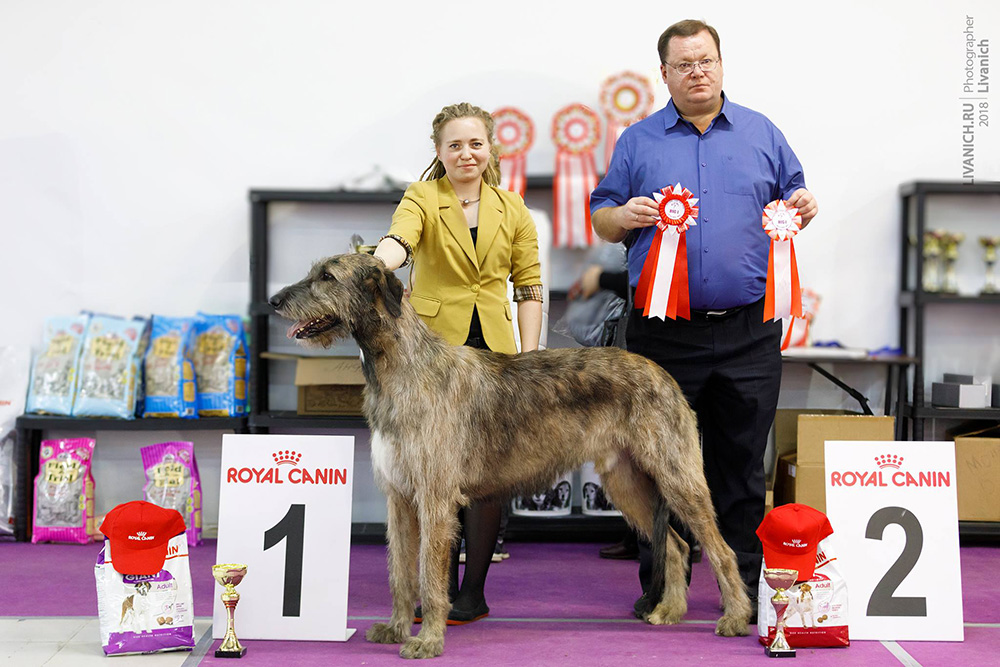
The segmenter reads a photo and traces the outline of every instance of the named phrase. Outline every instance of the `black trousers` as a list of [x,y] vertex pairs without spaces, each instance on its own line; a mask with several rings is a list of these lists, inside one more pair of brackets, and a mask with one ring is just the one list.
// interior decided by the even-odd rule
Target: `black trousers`
[[[780,352],[781,322],[763,322],[763,304],[762,300],[719,316],[692,312],[692,321],[649,319],[634,310],[629,320],[626,337],[628,350],[651,359],[670,373],[678,383],[696,414],[701,432],[705,474],[723,537],[736,554],[741,575],[751,595],[756,593],[763,550],[755,532],[764,516],[765,480],[763,462],[768,434],[776,412],[782,366]],[[652,562],[649,546],[640,543],[640,582],[645,592],[649,588]]]

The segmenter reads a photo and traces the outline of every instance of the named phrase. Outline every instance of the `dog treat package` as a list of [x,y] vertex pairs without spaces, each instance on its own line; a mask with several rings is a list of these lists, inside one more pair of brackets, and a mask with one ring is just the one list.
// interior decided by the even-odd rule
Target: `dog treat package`
[[[154,575],[121,574],[113,566],[114,549],[110,539],[105,540],[104,547],[98,555],[95,568],[102,647],[106,655],[140,654],[192,649],[195,645],[193,623],[193,598],[187,540],[183,533],[169,539],[162,569]],[[136,530],[132,536],[138,542],[150,536],[148,531]]]
[[[846,581],[836,566],[836,558],[831,555],[835,547],[833,538],[829,537],[819,542],[816,553],[815,571],[808,580],[798,582],[785,592],[789,600],[785,615],[785,635],[789,645],[793,648],[826,647],[845,647],[850,645],[848,622],[848,593]],[[765,582],[763,571],[768,565],[763,563],[758,595],[758,631],[760,644],[768,647],[775,638],[776,613],[771,601],[776,591]]]
[[90,317],[87,313],[76,316],[48,318],[44,324],[42,347],[33,364],[27,401],[26,412],[68,416],[72,413],[80,353]]
[[161,507],[177,510],[184,519],[188,544],[193,546],[201,543],[202,521],[202,494],[198,469],[194,453],[193,442],[167,442],[144,447],[140,449],[146,479],[143,490],[145,500]]
[[580,476],[582,492],[582,514],[592,516],[622,516],[621,512],[614,507],[604,490],[600,477],[596,472],[593,462],[586,462],[580,469]]
[[31,362],[31,354],[29,346],[0,346],[0,535],[12,534],[14,530],[14,515],[13,498],[16,478],[15,474],[14,451],[16,443],[15,419],[24,412],[26,391],[29,382]]
[[141,318],[126,319],[94,314],[89,323],[81,357],[76,396],[71,415],[79,417],[107,417],[131,419],[135,416],[140,381],[141,361],[148,339],[148,320]]
[[31,542],[58,542],[88,544],[94,531],[94,484],[91,469],[95,440],[87,438],[43,440],[40,449],[40,471],[35,480],[34,516]]
[[247,361],[246,342],[241,318],[234,315],[210,315],[199,312],[195,326],[194,368],[197,380],[197,403],[199,417],[232,417],[243,416],[247,411],[246,387],[247,379]]
[[144,360],[145,393],[142,417],[193,418],[198,417],[194,367],[192,359],[195,328],[195,318],[174,318],[154,315],[152,319],[150,342]]
[[551,487],[541,490],[529,496],[517,496],[512,500],[511,513],[517,516],[548,517],[563,516],[571,514],[572,490],[572,473],[567,473],[553,481]]

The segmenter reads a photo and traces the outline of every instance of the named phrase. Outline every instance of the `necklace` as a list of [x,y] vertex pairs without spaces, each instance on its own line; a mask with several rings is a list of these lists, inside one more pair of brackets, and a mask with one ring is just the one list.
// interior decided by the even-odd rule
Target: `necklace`
[[479,202],[481,198],[478,198],[473,200],[467,199],[465,199],[461,200],[462,207],[471,205],[471,204]]

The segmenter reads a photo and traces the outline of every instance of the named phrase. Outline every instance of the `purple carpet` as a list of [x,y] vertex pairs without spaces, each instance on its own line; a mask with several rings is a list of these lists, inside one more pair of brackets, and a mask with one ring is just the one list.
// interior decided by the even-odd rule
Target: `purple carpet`
[[[639,592],[636,562],[600,560],[596,554],[600,545],[555,543],[509,543],[511,559],[492,566],[486,589],[492,615],[483,621],[447,630],[446,653],[434,664],[607,665],[663,663],[735,664],[764,658],[755,636],[731,639],[715,637],[713,622],[719,615],[717,586],[706,562],[694,565],[687,622],[670,628],[648,626],[632,618],[630,609]],[[0,617],[96,616],[93,564],[100,547],[17,543],[1,543],[0,554]],[[390,609],[384,547],[364,545],[352,547],[348,623],[359,632],[347,643],[251,641],[243,664],[315,665],[321,664],[399,665],[398,646],[367,644],[363,633],[375,620],[387,617]],[[966,547],[961,550],[965,623],[1000,623],[1000,583],[994,575],[1000,565],[1000,547]],[[1000,650],[1000,627],[967,627],[965,643],[901,642],[901,646],[921,664],[989,664]],[[848,649],[799,650],[798,658],[814,665],[892,664],[897,661],[880,642],[856,642]],[[209,572],[215,556],[214,540],[190,551],[196,616],[209,617],[217,590]],[[202,663],[215,661],[210,651]]]

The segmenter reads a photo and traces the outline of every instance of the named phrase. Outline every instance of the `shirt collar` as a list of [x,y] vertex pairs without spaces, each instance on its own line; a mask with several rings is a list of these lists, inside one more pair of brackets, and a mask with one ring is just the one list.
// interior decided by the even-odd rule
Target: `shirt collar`
[[[683,121],[676,109],[672,97],[663,111],[664,129],[669,130],[679,122]],[[734,106],[728,101],[727,97],[723,91],[722,96],[722,106],[720,111],[715,120],[722,118],[730,125],[734,125]]]

